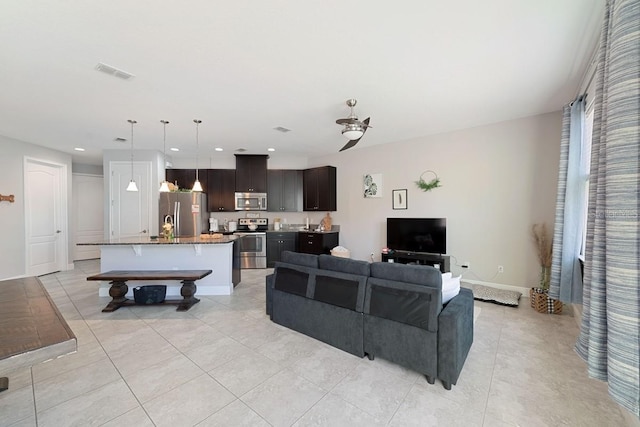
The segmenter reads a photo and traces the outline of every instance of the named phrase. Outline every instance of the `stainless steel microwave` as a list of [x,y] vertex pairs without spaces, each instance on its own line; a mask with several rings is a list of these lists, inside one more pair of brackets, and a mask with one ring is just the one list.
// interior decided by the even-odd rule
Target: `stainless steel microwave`
[[237,211],[250,210],[267,210],[267,193],[240,192],[235,192],[235,208]]

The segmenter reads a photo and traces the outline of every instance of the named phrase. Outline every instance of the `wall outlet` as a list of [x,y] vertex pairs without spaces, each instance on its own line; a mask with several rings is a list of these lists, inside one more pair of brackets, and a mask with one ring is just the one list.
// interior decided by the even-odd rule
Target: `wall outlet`
[[501,265],[499,265],[498,268],[498,273],[504,273],[504,267]]

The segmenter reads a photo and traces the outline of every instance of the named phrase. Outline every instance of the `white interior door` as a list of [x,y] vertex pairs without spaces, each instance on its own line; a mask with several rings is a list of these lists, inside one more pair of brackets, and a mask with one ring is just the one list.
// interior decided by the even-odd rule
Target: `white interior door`
[[26,275],[37,276],[66,269],[67,259],[67,243],[68,239],[67,228],[67,172],[66,165],[53,163],[25,157],[24,167],[25,175],[24,185],[25,203]]
[[110,198],[111,202],[110,223],[110,238],[123,238],[143,236],[148,236],[152,222],[151,217],[151,162],[134,162],[133,179],[137,182],[138,192],[129,192],[125,190],[131,178],[131,162],[110,162]]
[[73,220],[72,224],[73,248],[73,261],[100,258],[100,246],[77,246],[76,243],[93,243],[102,241],[104,238],[104,182],[104,177],[95,175],[72,174],[72,196],[73,212],[72,216]]

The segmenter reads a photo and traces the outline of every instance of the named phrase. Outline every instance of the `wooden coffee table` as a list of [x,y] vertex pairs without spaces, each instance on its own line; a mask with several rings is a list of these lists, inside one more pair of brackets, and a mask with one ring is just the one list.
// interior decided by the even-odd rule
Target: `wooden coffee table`
[[195,281],[203,278],[212,273],[212,270],[114,270],[87,277],[87,281],[110,281],[111,286],[109,290],[109,295],[113,298],[101,312],[112,312],[121,307],[128,306],[137,305],[136,302],[125,297],[128,291],[127,281],[182,281],[181,295],[184,299],[170,299],[158,304],[172,304],[178,306],[176,311],[187,311],[195,304],[201,300],[194,297],[197,290]]

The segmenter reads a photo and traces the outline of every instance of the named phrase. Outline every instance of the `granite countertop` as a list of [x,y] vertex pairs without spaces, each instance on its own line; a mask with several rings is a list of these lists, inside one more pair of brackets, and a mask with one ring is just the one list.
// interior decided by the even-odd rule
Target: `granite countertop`
[[86,243],[77,243],[77,245],[90,246],[126,245],[168,245],[191,244],[204,244],[208,245],[213,244],[220,244],[229,243],[239,238],[238,236],[232,235],[226,235],[219,239],[195,237],[181,237],[168,240],[163,238],[151,239],[148,237],[138,237],[115,239],[111,239],[107,241]]
[[268,230],[267,229],[267,233],[307,233],[324,234],[337,233],[340,231],[336,230],[324,231],[309,230],[287,229],[286,230],[282,229],[277,231],[272,229]]

